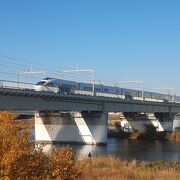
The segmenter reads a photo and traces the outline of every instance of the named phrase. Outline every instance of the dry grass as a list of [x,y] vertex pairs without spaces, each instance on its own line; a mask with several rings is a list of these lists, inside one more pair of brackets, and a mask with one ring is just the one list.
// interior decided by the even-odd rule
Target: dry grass
[[176,131],[171,132],[173,133],[167,133],[167,138],[169,141],[173,141],[180,142],[180,130]]
[[119,124],[121,120],[120,119],[120,115],[118,114],[109,114],[108,117],[108,125],[111,126],[115,126],[116,122],[117,123]]
[[108,117],[109,121],[114,121],[112,120],[119,121],[120,119],[120,115],[118,114],[108,114]]
[[84,165],[84,167],[82,171],[82,174],[80,179],[93,180],[91,179],[104,180],[130,180],[134,179],[141,180],[150,180],[155,179],[159,180],[172,179],[170,180],[180,179],[180,165],[179,163],[171,162],[172,163],[158,162],[154,163],[140,162],[135,160],[133,161],[122,161],[114,157],[94,157],[96,158],[88,159],[83,161]]

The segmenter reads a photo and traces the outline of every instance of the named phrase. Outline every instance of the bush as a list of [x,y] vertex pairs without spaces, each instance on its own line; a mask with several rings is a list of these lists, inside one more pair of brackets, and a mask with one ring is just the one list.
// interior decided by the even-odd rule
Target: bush
[[81,164],[76,162],[75,155],[69,147],[65,147],[58,150],[54,149],[47,155],[43,153],[42,147],[38,149],[34,147],[36,146],[30,141],[30,134],[27,129],[31,126],[25,121],[17,121],[12,114],[5,112],[1,112],[0,115],[0,156],[1,162],[0,175],[0,179],[57,179],[55,178],[62,179],[73,179],[79,176],[81,172]]
[[150,124],[146,124],[144,125],[145,129],[145,133],[150,134],[156,134],[157,132],[156,127],[154,125]]
[[116,122],[115,125],[115,129],[110,129],[108,132],[108,137],[111,138],[123,138],[121,139],[125,138],[129,138],[130,134],[130,133],[124,131],[120,124],[118,123],[120,122]]

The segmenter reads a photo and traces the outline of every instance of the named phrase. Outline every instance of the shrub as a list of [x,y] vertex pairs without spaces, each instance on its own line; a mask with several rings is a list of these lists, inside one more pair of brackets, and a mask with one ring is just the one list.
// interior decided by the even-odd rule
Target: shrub
[[69,147],[65,147],[58,150],[54,149],[47,155],[43,153],[42,147],[37,149],[34,144],[30,140],[30,134],[27,130],[30,126],[27,121],[17,121],[12,114],[5,112],[1,112],[0,115],[0,157],[1,161],[0,174],[0,179],[60,179],[73,179],[77,177],[81,174],[81,164],[75,160],[75,155]]

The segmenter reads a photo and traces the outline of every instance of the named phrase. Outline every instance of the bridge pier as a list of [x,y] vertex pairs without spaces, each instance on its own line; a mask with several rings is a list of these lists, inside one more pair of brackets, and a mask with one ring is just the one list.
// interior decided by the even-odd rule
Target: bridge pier
[[173,126],[173,130],[180,130],[180,114],[175,114],[174,119]]
[[[155,123],[154,121],[154,126],[157,127],[157,131],[169,131],[169,132],[173,131],[173,130],[174,114],[170,113],[154,113],[154,117],[155,117],[157,121]],[[159,125],[159,126],[157,125],[158,123]]]
[[107,113],[99,112],[36,112],[35,115],[35,140],[38,142],[54,143],[83,144],[107,144],[107,137],[108,119],[108,115]]
[[[148,125],[152,125],[157,128],[155,129],[160,132],[161,131],[172,131],[173,129],[174,114],[168,113],[122,113],[124,114],[125,122],[122,122],[123,125],[129,127],[130,132],[131,131],[136,130],[141,130],[145,129],[145,126]],[[179,117],[179,124],[180,122],[180,115]]]

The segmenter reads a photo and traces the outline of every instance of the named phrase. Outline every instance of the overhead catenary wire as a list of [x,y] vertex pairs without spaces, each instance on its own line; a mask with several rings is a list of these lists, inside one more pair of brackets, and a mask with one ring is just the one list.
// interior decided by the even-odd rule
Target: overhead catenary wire
[[[14,60],[18,62],[24,63],[25,65],[29,64],[30,65],[34,65],[34,67],[41,68],[45,65],[43,64],[37,63],[29,61],[15,57],[4,55],[0,54],[0,57],[2,57],[9,60],[10,62],[10,60]],[[45,68],[47,71],[55,71],[53,70],[52,70]]]
[[[48,68],[43,68],[43,66],[39,67],[39,65],[37,68],[36,64],[37,66],[37,63],[35,64],[31,62],[27,61],[17,58],[13,57],[0,54],[0,56],[6,58],[6,61],[4,59],[3,62],[4,60],[7,64],[8,63],[12,64],[17,65],[15,66],[19,69],[19,67],[17,67],[18,66],[20,66],[26,69],[28,68],[26,67],[31,65],[34,68],[32,69],[40,70],[44,70],[50,75],[55,76],[53,77],[58,77],[61,72],[61,71],[46,69]],[[76,73],[74,77],[74,75],[69,75],[71,74],[66,75],[66,77],[71,78],[72,78],[76,77],[76,79],[79,79],[80,80],[84,78],[89,78],[87,79],[91,78],[89,76],[85,74],[80,73],[77,75]],[[7,61],[8,58],[9,61],[9,59],[14,60],[19,62],[17,63],[18,62]],[[103,81],[108,83],[108,80],[103,80]],[[112,84],[114,84],[116,83],[112,81]],[[77,76],[81,76],[81,78],[80,78]],[[21,63],[21,64],[19,63],[20,61]],[[23,65],[22,63],[23,61]]]
[[[9,74],[16,76],[18,72],[19,73],[26,72],[32,68],[33,71],[42,71],[46,72],[49,77],[58,78],[59,80],[60,76],[61,72],[62,74],[63,69],[59,70],[56,69],[56,70],[50,68],[44,67],[44,64],[37,63],[14,57],[1,54],[0,55],[0,67],[1,79],[6,76],[6,77],[8,76],[4,74]],[[87,82],[91,80],[92,80],[91,75],[84,73],[80,72],[77,74],[78,73],[66,74],[67,81],[68,80],[75,80],[75,79],[80,82],[82,81]],[[115,79],[112,77],[107,77],[96,74],[96,79],[95,83],[98,82],[104,82],[101,84],[115,86],[117,85],[117,80],[113,80]],[[144,83],[144,90],[147,91],[152,91],[152,90],[154,86]],[[123,87],[121,86],[119,87],[130,88],[138,89],[139,87],[123,85]],[[31,73],[31,77],[36,78],[39,80],[42,76],[38,75],[32,75]],[[125,78],[118,78],[118,81],[130,80],[129,79]],[[28,77],[30,76],[25,75]]]

